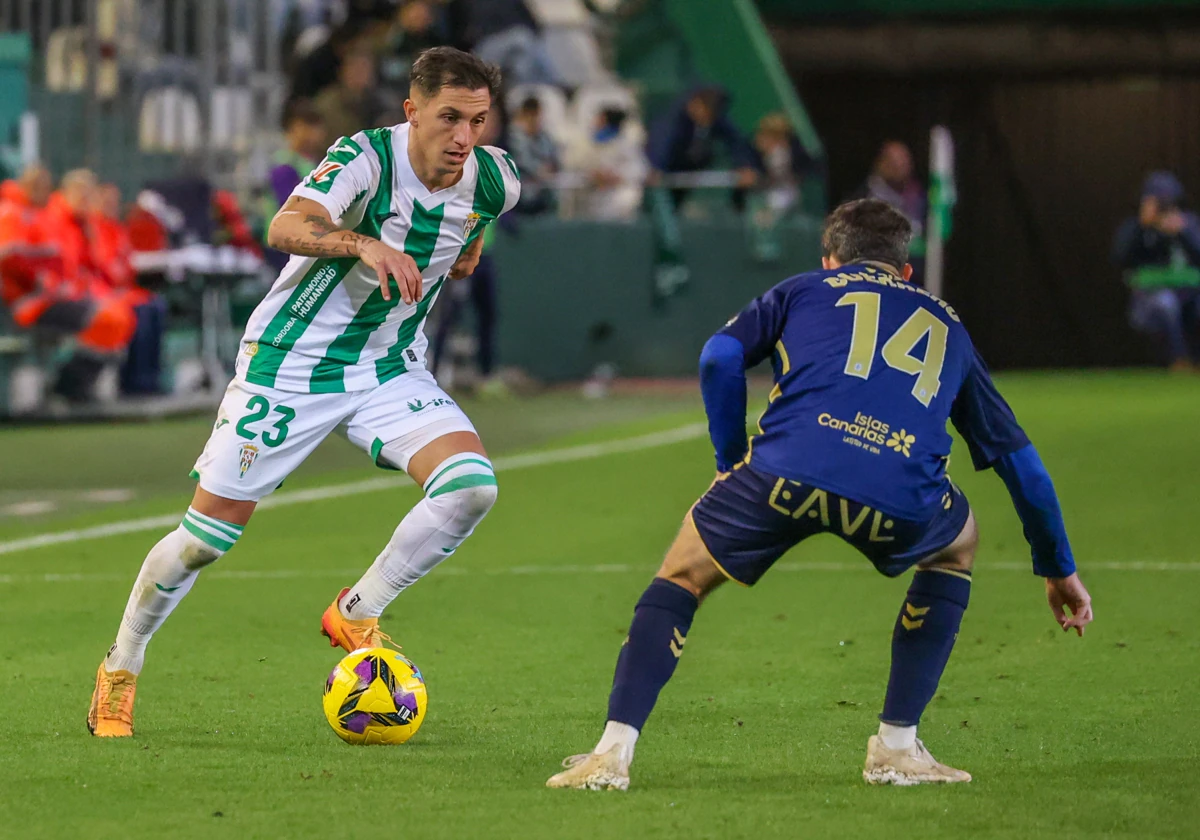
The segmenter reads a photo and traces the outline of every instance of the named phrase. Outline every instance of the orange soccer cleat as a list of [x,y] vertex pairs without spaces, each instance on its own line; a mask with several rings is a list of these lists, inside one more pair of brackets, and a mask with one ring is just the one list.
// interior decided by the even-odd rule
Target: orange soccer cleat
[[133,733],[133,707],[136,690],[137,675],[125,670],[108,671],[102,661],[97,673],[96,684],[87,718],[88,729],[95,737],[131,737]]
[[364,648],[380,647],[387,643],[399,648],[390,638],[379,629],[377,619],[352,620],[344,617],[339,608],[339,602],[350,589],[345,587],[323,614],[321,622],[321,633],[330,640],[330,647],[341,647],[348,652]]

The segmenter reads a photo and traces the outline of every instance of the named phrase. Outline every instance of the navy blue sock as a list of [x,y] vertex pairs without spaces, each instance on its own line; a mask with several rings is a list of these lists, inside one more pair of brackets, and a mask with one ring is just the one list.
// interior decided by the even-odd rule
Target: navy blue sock
[[641,730],[656,702],[659,694],[674,672],[699,603],[696,596],[681,586],[661,578],[655,578],[638,601],[628,635],[619,655],[608,707],[608,720],[624,723]]
[[893,632],[891,671],[881,721],[898,726],[915,726],[935,692],[952,650],[969,600],[971,582],[969,573],[954,571],[918,570],[913,579]]

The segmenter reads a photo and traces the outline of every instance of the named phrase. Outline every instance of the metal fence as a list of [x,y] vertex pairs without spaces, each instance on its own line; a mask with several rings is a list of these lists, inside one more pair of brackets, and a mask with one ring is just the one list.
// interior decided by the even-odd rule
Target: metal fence
[[282,30],[294,0],[0,0],[0,30],[27,33],[34,48],[30,95],[31,109],[39,115],[42,156],[51,159],[57,168],[89,165],[103,176],[131,186],[178,170],[203,174],[216,185],[244,192],[264,174],[270,152],[277,143],[277,119],[286,90],[280,51]]

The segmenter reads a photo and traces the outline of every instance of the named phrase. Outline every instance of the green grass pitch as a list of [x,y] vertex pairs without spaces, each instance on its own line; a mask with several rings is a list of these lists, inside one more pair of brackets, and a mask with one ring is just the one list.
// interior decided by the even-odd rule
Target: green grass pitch
[[[431,705],[421,733],[404,747],[355,748],[336,739],[320,713],[322,682],[339,657],[317,633],[321,610],[369,563],[418,492],[410,487],[261,511],[236,549],[205,575],[152,644],[139,690],[136,738],[122,742],[93,740],[83,722],[95,668],[111,639],[136,569],[157,534],[150,531],[0,555],[0,690],[0,837],[575,838],[902,837],[1185,837],[1200,833],[1200,669],[1198,511],[1200,381],[1147,374],[1009,375],[1000,382],[1055,477],[1084,579],[1092,589],[1098,618],[1082,641],[1054,626],[1000,479],[971,472],[961,443],[950,468],[974,504],[982,535],[972,602],[942,686],[922,724],[922,736],[937,757],[974,773],[974,783],[948,788],[869,788],[860,779],[866,739],[874,731],[887,675],[890,632],[907,583],[885,580],[832,537],[807,542],[751,591],[725,586],[700,610],[684,657],[640,741],[628,794],[551,791],[542,786],[563,756],[591,748],[601,728],[613,663],[637,599],[691,502],[711,481],[711,453],[703,438],[637,452],[500,473],[500,503],[454,559],[395,601],[383,623],[427,676]],[[208,420],[173,425],[6,431],[0,434],[0,480],[7,499],[115,482],[142,489],[135,501],[91,512],[67,505],[56,517],[0,519],[0,539],[184,509],[187,471]],[[698,421],[696,402],[644,399],[581,408],[561,399],[479,411],[484,436],[498,453],[616,438]],[[347,448],[317,458],[329,468],[298,477],[298,487],[374,476]],[[521,433],[531,418],[563,435]]]

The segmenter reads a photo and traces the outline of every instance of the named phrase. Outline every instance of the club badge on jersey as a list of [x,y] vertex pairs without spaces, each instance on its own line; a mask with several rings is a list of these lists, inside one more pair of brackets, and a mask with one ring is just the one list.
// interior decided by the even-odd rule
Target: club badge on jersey
[[240,474],[238,478],[244,478],[247,472],[254,463],[258,456],[259,451],[258,447],[252,444],[246,443],[240,446],[239,453],[240,458],[239,467]]
[[474,212],[470,212],[467,217],[464,225],[463,234],[464,238],[469,238],[478,225],[482,218],[481,214]]

